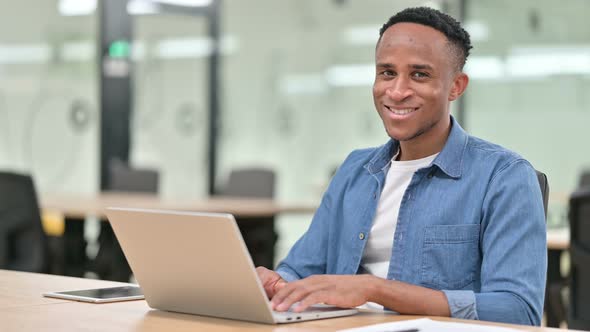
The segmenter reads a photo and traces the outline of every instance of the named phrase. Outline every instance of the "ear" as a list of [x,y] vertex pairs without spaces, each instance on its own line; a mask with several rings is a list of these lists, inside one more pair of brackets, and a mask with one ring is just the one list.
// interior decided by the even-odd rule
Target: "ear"
[[453,101],[457,99],[463,94],[467,87],[469,80],[468,76],[464,73],[462,72],[458,72],[460,73],[456,74],[452,84],[453,84],[450,91],[448,99],[449,101]]

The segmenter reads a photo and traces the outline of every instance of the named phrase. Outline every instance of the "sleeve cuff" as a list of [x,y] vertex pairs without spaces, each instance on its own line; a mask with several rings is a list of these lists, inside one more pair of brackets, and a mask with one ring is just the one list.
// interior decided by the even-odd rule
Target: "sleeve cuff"
[[289,272],[284,269],[279,269],[275,271],[286,281],[289,282],[295,281],[301,279],[297,276]]
[[461,290],[443,290],[448,302],[450,311],[453,318],[467,319],[478,320],[478,315],[477,315],[475,294],[473,291]]

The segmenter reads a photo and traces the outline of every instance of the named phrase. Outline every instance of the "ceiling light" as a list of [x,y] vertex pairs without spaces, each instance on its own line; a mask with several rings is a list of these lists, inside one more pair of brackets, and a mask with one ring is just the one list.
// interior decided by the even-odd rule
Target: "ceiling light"
[[488,41],[490,33],[489,32],[489,26],[484,23],[480,21],[467,21],[464,25],[465,30],[469,33],[472,42],[479,42]]
[[152,2],[174,5],[192,7],[203,7],[208,6],[214,1],[212,0],[156,0]]
[[96,51],[96,47],[93,41],[87,40],[83,40],[81,41],[75,41],[65,42],[60,48],[60,58],[65,61],[87,61],[92,60],[95,55]]
[[313,94],[317,94],[322,93],[326,90],[326,86],[323,78],[321,74],[317,73],[311,73],[307,74],[292,74],[284,76],[281,80],[280,85],[280,90],[285,94],[290,95]]
[[365,86],[370,86],[374,83],[375,73],[375,64],[355,64],[353,65],[345,65],[333,66],[327,69],[325,74],[327,83],[330,85],[340,87]]
[[379,31],[381,27],[380,25],[359,25],[357,26],[352,26],[345,29],[343,33],[343,39],[347,44],[356,45],[376,45],[377,41],[379,37]]
[[465,71],[469,76],[472,79],[478,80],[479,79],[483,80],[500,79],[506,78],[505,66],[503,61],[500,57],[496,56],[471,56],[465,65]]
[[97,4],[97,0],[59,0],[58,5],[58,10],[61,15],[66,16],[74,16],[89,15],[93,13],[96,9]]
[[157,45],[155,52],[157,57],[165,59],[194,58],[209,56],[212,52],[213,48],[213,44],[209,38],[175,38],[173,39],[168,39],[160,41]]
[[159,4],[150,1],[140,0],[130,0],[127,4],[127,12],[131,15],[144,15],[155,14],[159,12]]

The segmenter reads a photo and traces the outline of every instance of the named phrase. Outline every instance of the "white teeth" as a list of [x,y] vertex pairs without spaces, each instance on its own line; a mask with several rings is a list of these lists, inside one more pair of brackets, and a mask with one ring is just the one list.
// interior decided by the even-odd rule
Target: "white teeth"
[[390,111],[397,115],[404,115],[412,112],[416,110],[412,108],[408,109],[403,109],[399,110],[391,108],[388,107]]

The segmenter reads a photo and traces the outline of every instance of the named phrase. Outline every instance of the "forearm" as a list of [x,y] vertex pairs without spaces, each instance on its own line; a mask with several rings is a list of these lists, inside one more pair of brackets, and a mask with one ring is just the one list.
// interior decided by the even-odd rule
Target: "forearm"
[[369,285],[369,290],[368,301],[380,304],[387,308],[403,314],[412,314],[438,316],[450,316],[450,311],[447,299],[443,292],[401,282],[393,280],[388,280],[372,276]]

